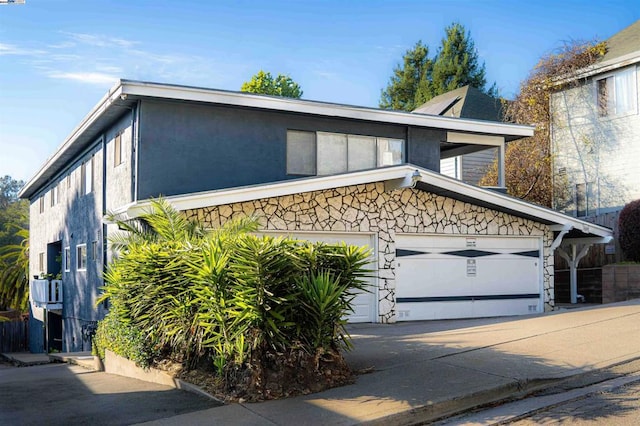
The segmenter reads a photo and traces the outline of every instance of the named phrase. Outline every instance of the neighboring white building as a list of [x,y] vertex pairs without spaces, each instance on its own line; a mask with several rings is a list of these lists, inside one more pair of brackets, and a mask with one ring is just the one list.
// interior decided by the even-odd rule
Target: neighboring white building
[[552,124],[551,134],[554,157],[554,179],[565,191],[554,196],[554,208],[573,216],[600,222],[597,217],[604,214],[619,211],[627,202],[640,198],[640,116],[638,110],[638,98],[640,51],[640,20],[606,40],[608,51],[603,58],[578,76],[585,83],[554,93],[551,98]]

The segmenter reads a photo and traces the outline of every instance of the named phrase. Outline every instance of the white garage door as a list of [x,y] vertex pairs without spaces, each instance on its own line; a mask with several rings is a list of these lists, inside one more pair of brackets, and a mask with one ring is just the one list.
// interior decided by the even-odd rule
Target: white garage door
[[396,301],[399,321],[434,319],[465,318],[516,315],[541,312],[542,266],[541,239],[529,237],[403,235],[396,235]]
[[[374,239],[374,234],[348,233],[301,232],[293,232],[285,234],[294,238],[316,242],[334,243],[338,243],[343,241],[348,244],[362,246],[368,246],[370,249],[375,250]],[[357,294],[352,304],[354,312],[347,317],[348,321],[352,323],[361,322],[376,322],[377,306],[377,289],[376,280],[373,276],[369,281],[369,291],[365,292],[361,292]],[[376,252],[372,251],[372,263],[368,266],[372,271],[376,268],[373,254]],[[283,232],[276,232],[268,231],[267,233],[271,235],[277,234],[283,236]]]

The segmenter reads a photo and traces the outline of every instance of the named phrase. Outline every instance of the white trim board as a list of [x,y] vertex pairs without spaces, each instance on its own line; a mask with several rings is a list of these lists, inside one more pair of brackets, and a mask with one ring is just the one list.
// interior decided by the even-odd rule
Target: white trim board
[[[500,193],[465,183],[450,177],[412,165],[402,165],[391,167],[327,176],[298,179],[275,183],[165,197],[177,210],[186,210],[228,204],[329,189],[339,187],[379,182],[406,182],[402,185],[389,185],[389,188],[414,187],[418,182],[448,193],[453,196],[476,201],[498,211],[507,211],[545,223],[565,226],[582,232],[590,237],[612,237],[612,230]],[[150,205],[150,200],[143,200],[122,207],[115,212],[130,217],[136,217],[143,213]]]

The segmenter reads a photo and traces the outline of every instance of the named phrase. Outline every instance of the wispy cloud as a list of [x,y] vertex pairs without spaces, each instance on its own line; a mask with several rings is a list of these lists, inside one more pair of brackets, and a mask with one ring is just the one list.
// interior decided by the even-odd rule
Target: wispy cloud
[[66,35],[66,36],[79,43],[96,47],[120,47],[129,48],[139,43],[138,42],[110,36],[98,34],[75,33],[71,32],[61,32]]
[[84,83],[104,85],[105,84],[111,84],[115,83],[118,79],[118,77],[113,75],[104,73],[96,72],[70,72],[52,71],[48,73],[49,77],[56,79],[63,79],[81,82]]
[[335,72],[323,70],[314,70],[313,73],[317,76],[321,78],[328,79],[332,79],[338,77],[338,74]]
[[[119,78],[161,81],[168,81],[185,84],[213,85],[222,83],[229,78],[229,71],[232,67],[228,60],[217,60],[212,57],[167,50],[148,49],[140,42],[110,35],[69,32],[60,31],[56,40],[52,39],[49,44],[37,49],[15,44],[0,43],[0,55],[21,55],[34,71],[51,79],[73,81],[86,84],[111,85]],[[328,73],[324,78],[332,78]]]
[[30,56],[41,55],[47,52],[43,50],[37,49],[33,49],[25,48],[10,44],[0,43],[0,55],[9,55],[26,56]]

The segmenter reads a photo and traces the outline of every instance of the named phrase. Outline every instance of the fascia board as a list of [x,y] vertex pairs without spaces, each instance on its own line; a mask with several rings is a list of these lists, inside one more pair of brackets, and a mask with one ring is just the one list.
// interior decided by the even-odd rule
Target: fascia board
[[24,186],[18,194],[19,199],[25,197],[25,194],[31,195],[38,188],[33,188],[34,184],[39,181],[44,173],[55,161],[59,159],[70,146],[104,113],[115,100],[119,99],[122,94],[122,86],[119,82],[110,90],[84,118],[52,155],[47,159],[42,167],[38,171]]
[[521,212],[530,216],[560,225],[570,224],[575,229],[602,237],[612,236],[612,232],[610,229],[589,223],[566,215],[547,208],[543,207],[512,197],[464,183],[440,174],[420,169],[422,177],[422,181],[459,194],[512,210]]
[[414,114],[410,113],[294,99],[216,90],[212,89],[125,80],[120,80],[98,103],[80,123],[58,149],[20,191],[19,198],[28,197],[34,193],[38,185],[42,185],[41,178],[45,172],[116,100],[126,100],[128,96],[133,96],[210,103],[287,112],[310,114],[330,117],[345,118],[394,124],[408,125],[485,134],[496,134],[519,138],[533,136],[534,127],[528,126],[477,120],[471,120],[448,117]]
[[[254,200],[354,185],[403,179],[417,171],[422,182],[474,199],[515,211],[521,212],[525,215],[558,225],[567,226],[600,237],[609,237],[613,235],[610,229],[589,223],[543,207],[489,190],[464,183],[452,178],[408,164],[399,166],[338,175],[309,178],[256,186],[165,197],[178,211]],[[122,207],[117,213],[124,213],[128,217],[136,217],[148,208],[151,201],[145,200]]]
[[529,137],[533,135],[534,127],[528,126],[479,120],[459,119],[461,118],[415,114],[411,113],[320,102],[225,91],[193,87],[178,86],[123,80],[123,94],[134,96],[170,99],[238,106],[297,113],[389,123],[470,132],[522,137]]
[[[408,173],[412,173],[419,168],[406,165],[338,175],[326,176],[292,180],[270,184],[243,187],[225,190],[211,191],[192,194],[163,197],[179,210],[184,210],[242,202],[250,201],[263,198],[268,198],[329,189],[332,188],[386,181],[405,178]],[[142,213],[150,204],[149,200],[143,200],[138,203],[128,205],[115,213],[125,213],[129,217],[135,217]]]

